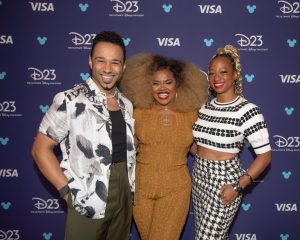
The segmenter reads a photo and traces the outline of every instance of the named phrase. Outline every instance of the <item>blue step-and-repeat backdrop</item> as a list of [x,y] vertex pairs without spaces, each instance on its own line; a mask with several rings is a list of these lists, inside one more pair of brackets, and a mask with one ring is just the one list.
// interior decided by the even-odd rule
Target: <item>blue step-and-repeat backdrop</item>
[[[268,125],[273,153],[272,164],[245,197],[230,232],[230,240],[300,240],[300,218],[299,214],[300,200],[300,104],[299,100],[300,86],[300,0],[250,0],[246,1],[238,0],[223,1],[217,0],[77,0],[50,1],[0,0],[0,205],[0,240],[34,239],[47,240],[63,240],[66,207],[58,197],[56,191],[38,171],[31,156],[31,147],[41,119],[51,103],[55,93],[70,88],[74,84],[86,80],[89,75],[88,58],[93,37],[100,31],[111,30],[121,34],[127,47],[128,57],[141,52],[153,52],[192,62],[205,70],[211,57],[218,47],[228,44],[233,44],[240,50],[245,90],[245,97],[261,107]],[[190,240],[194,238],[192,206],[181,239]],[[252,154],[246,149],[242,155],[242,161],[245,169],[251,162]],[[133,223],[131,239],[136,240],[140,239]],[[188,163],[192,168],[192,160],[190,156]]]

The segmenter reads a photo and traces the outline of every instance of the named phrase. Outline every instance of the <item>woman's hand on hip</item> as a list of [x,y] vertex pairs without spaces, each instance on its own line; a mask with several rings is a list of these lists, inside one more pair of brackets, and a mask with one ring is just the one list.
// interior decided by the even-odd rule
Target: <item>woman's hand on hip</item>
[[228,184],[224,185],[223,185],[220,190],[220,196],[221,202],[225,205],[232,203],[238,195],[238,193],[233,189],[232,185]]

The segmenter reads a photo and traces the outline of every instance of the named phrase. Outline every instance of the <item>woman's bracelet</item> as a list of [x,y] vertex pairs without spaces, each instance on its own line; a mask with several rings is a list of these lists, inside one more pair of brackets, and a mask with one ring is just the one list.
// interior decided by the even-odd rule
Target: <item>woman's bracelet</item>
[[244,175],[245,175],[249,178],[250,182],[250,184],[253,184],[254,183],[254,179],[253,178],[248,172],[247,170]]

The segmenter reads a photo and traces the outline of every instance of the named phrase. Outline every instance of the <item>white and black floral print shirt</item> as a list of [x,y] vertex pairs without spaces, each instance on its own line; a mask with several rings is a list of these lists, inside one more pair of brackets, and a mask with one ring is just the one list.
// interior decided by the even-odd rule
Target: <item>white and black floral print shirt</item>
[[[68,183],[71,191],[73,205],[77,212],[87,217],[95,219],[103,218],[105,213],[107,195],[110,172],[110,167],[112,160],[111,119],[107,107],[107,99],[105,93],[101,92],[90,77],[85,83],[77,84],[73,88],[63,92],[58,93],[54,98],[53,103],[45,115],[39,127],[39,131],[59,143],[62,153],[62,160],[60,165],[68,179]],[[117,90],[117,98],[124,118],[126,123],[127,145],[127,161],[129,184],[133,193],[135,186],[135,175],[136,153],[134,142],[134,120],[132,117],[132,103],[127,99]]]

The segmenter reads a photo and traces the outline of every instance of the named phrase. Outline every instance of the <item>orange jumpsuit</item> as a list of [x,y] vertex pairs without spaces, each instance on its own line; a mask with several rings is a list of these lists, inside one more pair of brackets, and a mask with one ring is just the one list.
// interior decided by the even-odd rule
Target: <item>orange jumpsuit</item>
[[197,111],[185,113],[175,112],[167,116],[168,124],[163,123],[164,119],[157,108],[154,107],[150,109],[135,109],[134,113],[135,123],[135,132],[139,143],[138,150],[136,172],[136,189],[135,204],[133,211],[135,221],[142,240],[155,240],[160,239],[169,240],[175,240],[179,238],[189,210],[191,186],[191,180],[187,164],[187,158],[190,147],[193,142],[192,127],[197,118]]

